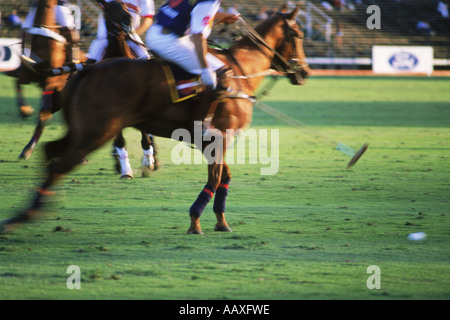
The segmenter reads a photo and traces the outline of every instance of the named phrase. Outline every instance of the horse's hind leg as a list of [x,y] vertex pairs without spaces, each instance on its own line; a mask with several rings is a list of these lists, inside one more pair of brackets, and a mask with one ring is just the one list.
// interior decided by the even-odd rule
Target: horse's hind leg
[[123,132],[121,130],[116,136],[113,142],[113,152],[112,152],[115,162],[115,168],[118,173],[121,174],[121,179],[133,179],[133,172],[130,164],[127,150],[125,148],[125,140],[123,136]]
[[25,118],[31,116],[34,110],[33,109],[30,105],[28,105],[25,97],[23,93],[23,89],[22,88],[20,79],[16,79],[16,87],[17,105],[20,115]]
[[49,161],[53,159],[61,156],[66,149],[67,146],[69,141],[69,136],[67,135],[61,139],[54,141],[48,142],[45,146],[44,148],[45,152],[46,160]]
[[19,156],[20,160],[21,159],[27,160],[32,154],[44,130],[46,123],[50,118],[52,114],[54,96],[54,92],[50,90],[51,91],[44,91],[42,95],[42,103],[41,107],[39,120],[37,125],[31,138],[27,145],[25,146]]
[[34,150],[36,145],[40,138],[44,130],[45,125],[44,124],[40,119],[37,125],[34,130],[34,132],[30,140],[27,144],[23,149],[19,156],[20,159],[27,160],[32,154]]
[[[84,148],[72,148],[68,147],[62,154],[47,166],[47,176],[45,181],[40,187],[36,189],[29,207],[15,216],[4,221],[0,225],[0,234],[9,232],[19,227],[23,224],[34,220],[40,216],[44,211],[45,200],[50,196],[54,194],[51,190],[52,186],[63,176],[73,169],[86,156],[90,149]],[[59,145],[68,139],[61,139],[54,143]]]
[[[13,217],[4,221],[0,225],[0,234],[8,232],[20,226],[24,223],[32,221],[40,215],[44,210],[45,201],[47,197],[53,194],[51,189],[58,180],[69,172],[82,162],[86,155],[100,147],[110,139],[113,138],[114,134],[108,133],[104,130],[99,130],[93,134],[88,134],[83,137],[78,137],[76,142],[68,132],[66,137],[50,145],[50,149],[57,146],[65,146],[64,151],[51,162],[47,165],[47,177],[40,187],[35,192],[31,204],[27,209]],[[50,156],[51,152],[46,155]],[[48,148],[45,152],[49,152]]]

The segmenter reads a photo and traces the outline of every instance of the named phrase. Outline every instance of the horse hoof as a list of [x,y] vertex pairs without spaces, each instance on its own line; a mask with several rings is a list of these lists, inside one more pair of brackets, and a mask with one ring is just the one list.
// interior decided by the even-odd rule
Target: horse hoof
[[215,226],[214,231],[225,232],[232,232],[232,230],[229,226],[225,225],[221,225],[219,226]]
[[22,226],[22,223],[7,223],[0,225],[0,235],[6,234],[20,227],[21,224]]
[[21,116],[25,118],[26,117],[28,117],[32,115],[34,111],[34,109],[30,106],[21,106],[20,108],[20,112]]
[[32,149],[24,149],[19,156],[19,159],[24,160],[25,160],[29,159],[33,151]]
[[155,157],[155,162],[154,162],[152,170],[155,171],[159,169],[160,167],[160,163],[158,159],[156,158]]
[[129,180],[133,179],[133,176],[128,174],[123,174],[125,175],[121,175],[120,179],[123,180]]
[[151,176],[151,171],[153,170],[149,167],[143,166],[142,169],[142,176],[143,178],[147,178]]
[[27,217],[23,215],[18,215],[20,216],[13,217],[5,220],[1,222],[0,227],[0,234],[5,234],[10,232],[18,228],[28,221]]
[[200,229],[189,229],[187,233],[188,234],[204,234],[202,230]]

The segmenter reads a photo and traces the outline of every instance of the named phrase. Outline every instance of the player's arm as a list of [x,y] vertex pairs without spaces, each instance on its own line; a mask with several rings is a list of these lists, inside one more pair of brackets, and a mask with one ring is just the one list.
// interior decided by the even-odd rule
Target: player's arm
[[236,21],[237,21],[240,16],[240,15],[233,14],[231,13],[217,12],[215,19],[216,20],[215,24],[223,23],[230,24],[235,22]]
[[146,17],[141,17],[141,22],[140,26],[134,31],[139,35],[141,35],[145,33],[153,23],[153,17],[151,16],[144,16]]

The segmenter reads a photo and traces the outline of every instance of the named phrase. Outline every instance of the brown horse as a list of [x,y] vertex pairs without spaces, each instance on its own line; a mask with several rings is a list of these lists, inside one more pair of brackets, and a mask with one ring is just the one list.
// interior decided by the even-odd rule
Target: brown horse
[[[57,76],[50,76],[45,70],[61,67],[66,63],[72,61],[72,47],[74,40],[73,35],[68,28],[57,26],[54,8],[58,2],[57,0],[39,0],[37,7],[33,24],[33,33],[29,30],[25,37],[31,37],[31,53],[40,60],[35,63],[25,58],[21,66],[19,75],[16,83],[17,87],[18,100],[21,110],[26,108],[22,93],[21,84],[37,83],[42,90],[42,98],[38,123],[34,131],[32,138],[22,151],[19,158],[26,159],[30,157],[44,129],[46,123],[53,113],[59,110],[61,106],[59,99],[62,91],[66,84],[69,74],[64,74]],[[25,111],[21,111],[23,115],[27,115]]]
[[[132,127],[152,133],[158,136],[171,138],[174,130],[182,128],[193,135],[196,130],[194,122],[204,120],[206,115],[212,118],[211,125],[219,131],[223,139],[222,149],[216,150],[214,160],[208,166],[208,176],[207,183],[190,209],[191,224],[188,233],[201,234],[200,215],[215,193],[213,210],[217,217],[216,231],[231,231],[225,219],[225,205],[231,174],[225,160],[227,129],[236,130],[248,127],[251,123],[253,102],[245,97],[252,96],[264,78],[265,71],[269,70],[272,65],[276,65],[279,70],[287,73],[293,84],[302,84],[309,72],[303,51],[302,34],[293,20],[299,8],[287,15],[277,14],[260,23],[256,29],[257,34],[253,33],[232,45],[228,51],[214,52],[230,69],[234,75],[229,77],[228,85],[242,93],[238,98],[220,100],[212,100],[207,92],[200,94],[198,100],[191,99],[176,103],[171,100],[167,81],[159,63],[153,59],[146,61],[120,59],[100,64],[85,72],[79,73],[69,85],[67,95],[67,106],[63,109],[68,128],[66,136],[59,140],[48,143],[45,149],[49,161],[47,176],[41,187],[36,191],[34,200],[28,209],[2,223],[4,232],[32,219],[42,211],[45,197],[51,193],[51,188],[60,178],[68,173],[87,155],[115,137],[123,127]],[[202,143],[203,152],[208,147],[207,143]]]

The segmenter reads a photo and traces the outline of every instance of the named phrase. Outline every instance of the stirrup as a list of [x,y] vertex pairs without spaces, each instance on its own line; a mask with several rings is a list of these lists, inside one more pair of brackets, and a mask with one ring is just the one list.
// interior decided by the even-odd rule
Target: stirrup
[[24,55],[22,55],[21,54],[20,59],[23,65],[33,72],[35,73],[39,73],[38,72],[35,68],[35,66],[37,63],[36,61]]
[[252,96],[245,93],[241,91],[235,89],[231,87],[227,87],[229,88],[224,88],[225,90],[222,100],[229,99],[245,99],[249,100],[253,103],[257,101],[257,100],[256,96]]

